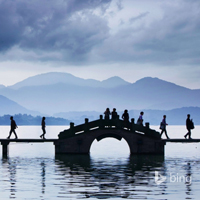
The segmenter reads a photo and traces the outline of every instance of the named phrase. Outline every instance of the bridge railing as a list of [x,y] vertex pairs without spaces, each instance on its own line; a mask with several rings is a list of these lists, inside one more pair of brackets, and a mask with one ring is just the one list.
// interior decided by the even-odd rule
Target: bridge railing
[[145,134],[147,136],[156,138],[160,138],[160,134],[154,130],[150,129],[149,124],[150,123],[145,123],[145,126],[135,124],[134,120],[132,117],[131,122],[127,122],[119,119],[119,115],[117,118],[118,119],[113,119],[105,120],[102,115],[100,115],[100,119],[93,121],[89,122],[89,121],[86,117],[85,122],[85,123],[80,125],[74,126],[74,123],[70,123],[70,128],[59,133],[59,139],[64,139],[70,137],[72,137],[79,134],[82,134],[95,129],[119,129],[126,129],[126,130],[134,133],[137,132],[141,134]]

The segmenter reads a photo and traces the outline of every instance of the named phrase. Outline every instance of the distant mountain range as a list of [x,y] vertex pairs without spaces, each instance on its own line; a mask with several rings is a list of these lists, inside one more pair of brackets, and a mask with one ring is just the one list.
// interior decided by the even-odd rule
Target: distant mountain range
[[[168,116],[166,120],[169,125],[185,125],[186,122],[187,114],[190,114],[195,124],[196,125],[200,125],[200,108],[198,107],[182,107],[184,108],[180,108],[169,110],[148,110],[144,109],[144,114],[143,119],[144,117],[144,123],[149,121],[150,125],[159,125],[162,120],[163,116],[164,115]],[[85,118],[88,118],[90,122],[91,121],[98,119],[100,115],[103,115],[103,112],[87,111],[89,112],[63,112],[54,114],[55,117],[61,117],[59,118],[69,119],[73,122],[77,124],[81,124],[85,122]],[[131,122],[131,118],[134,118],[136,123],[138,118],[141,111],[142,110],[130,110],[128,111],[130,119]],[[122,117],[123,111],[118,111],[119,118],[122,119]]]
[[[66,85],[67,86],[74,86],[89,87],[96,88],[100,87],[107,88],[112,88],[116,87],[130,84],[130,83],[125,81],[119,77],[112,77],[106,80],[102,81],[100,81],[92,79],[84,79],[76,77],[68,73],[53,72],[49,72],[51,73],[42,74],[31,77],[28,78],[9,87],[9,88],[14,89],[19,89],[24,87],[39,86],[50,86],[61,83]],[[1,85],[0,87],[1,89]]]
[[0,104],[1,106],[0,111],[0,115],[4,115],[8,114],[13,115],[18,113],[25,114],[39,115],[40,113],[36,111],[29,110],[25,108],[17,103],[1,95],[0,96]]
[[0,85],[0,102],[3,106],[0,110],[0,114],[16,114],[18,113],[35,115],[37,113],[42,113],[42,115],[53,115],[57,113],[92,111],[99,113],[103,113],[107,107],[112,108],[116,107],[118,111],[123,111],[124,109],[133,110],[170,110],[185,107],[200,107],[200,90],[193,90],[156,78],[146,77],[137,81],[134,83],[130,83],[125,81],[119,77],[112,77],[103,81],[99,81],[92,79],[85,79],[79,78],[67,73],[52,72],[50,73],[42,74],[30,77],[14,85],[7,87]]

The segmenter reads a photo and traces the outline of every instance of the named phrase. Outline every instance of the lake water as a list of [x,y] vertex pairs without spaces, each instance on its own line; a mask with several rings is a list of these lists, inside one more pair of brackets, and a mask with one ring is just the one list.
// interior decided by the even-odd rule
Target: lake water
[[[54,145],[51,143],[28,144],[14,143],[9,144],[9,157],[6,159],[1,158],[0,167],[0,199],[59,199],[57,200],[66,199],[120,199],[124,198],[131,199],[199,199],[200,193],[200,143],[184,144],[168,143],[165,147],[165,157],[161,156],[130,156],[128,146],[125,140],[119,141],[115,139],[107,138],[99,142],[95,141],[93,142],[90,155],[59,156],[55,156],[54,151]],[[42,129],[38,126],[20,126],[17,130],[18,138],[39,138]],[[170,138],[182,138],[186,132],[185,126],[169,126],[167,129]],[[57,138],[58,133],[68,127],[62,126],[48,126],[47,131],[46,138]],[[8,136],[9,126],[0,126],[0,138],[5,138]],[[192,133],[192,138],[200,138],[200,126],[196,126]],[[151,126],[152,129],[158,130],[158,126]]]

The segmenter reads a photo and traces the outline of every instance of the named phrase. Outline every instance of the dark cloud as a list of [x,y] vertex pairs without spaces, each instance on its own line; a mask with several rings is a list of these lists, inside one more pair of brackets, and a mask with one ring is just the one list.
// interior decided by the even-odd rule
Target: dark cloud
[[[87,64],[91,62],[130,62],[160,64],[199,64],[200,47],[200,2],[196,0],[180,0],[177,2],[161,1],[162,17],[153,19],[150,24],[146,25],[145,21],[147,21],[150,16],[154,15],[154,10],[148,10],[148,6],[138,16],[130,17],[126,23],[125,19],[120,19],[124,28],[117,27],[115,34],[111,33],[108,20],[105,14],[112,0],[31,0],[27,1],[23,0],[0,0],[0,52],[5,54],[15,49],[14,53],[12,53],[13,59],[18,55],[17,50],[24,52],[32,52],[28,56],[20,54],[22,59],[37,59],[46,61],[49,60],[61,61],[71,63],[80,63]],[[115,4],[118,9],[114,12],[119,12],[126,8],[121,0],[116,0]],[[129,5],[133,6],[136,1]]]
[[89,52],[93,46],[98,44],[103,39],[106,37],[108,31],[107,22],[93,13],[93,9],[100,8],[102,12],[104,8],[111,0],[86,0],[82,1],[78,0],[41,0],[32,0],[28,1],[20,0],[2,0],[0,3],[0,51],[5,51],[10,49],[11,47],[16,46],[27,51],[63,51],[66,57],[81,57]]

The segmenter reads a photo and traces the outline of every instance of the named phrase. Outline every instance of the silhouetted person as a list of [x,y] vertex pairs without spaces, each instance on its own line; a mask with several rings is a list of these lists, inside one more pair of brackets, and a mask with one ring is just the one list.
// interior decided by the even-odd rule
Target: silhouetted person
[[44,137],[46,133],[45,126],[46,128],[45,121],[45,117],[43,117],[42,120],[41,124],[43,133],[44,134],[40,135],[40,138],[45,139],[45,137]]
[[113,108],[112,115],[112,119],[117,119],[117,115],[116,108]]
[[122,119],[125,121],[129,121],[129,117],[128,110],[124,110],[124,113],[122,115]]
[[163,133],[164,132],[168,140],[169,138],[167,134],[166,127],[166,125],[168,125],[166,122],[166,114],[165,116],[164,114],[163,119],[161,123],[161,126],[160,127],[162,131],[161,132],[161,137]]
[[188,140],[189,139],[193,139],[191,137],[191,130],[193,127],[193,123],[191,119],[190,118],[190,114],[187,115],[186,124],[186,128],[188,131],[188,133],[184,136],[186,140],[187,136],[189,136]]
[[12,132],[14,133],[15,137],[16,140],[18,138],[16,133],[15,130],[17,128],[18,128],[15,121],[14,122],[13,116],[10,117],[11,123],[11,129],[9,133],[9,137],[8,135],[7,139],[10,139]]
[[138,126],[139,125],[143,125],[143,118],[144,112],[142,112],[144,111],[140,112],[140,115],[137,121]]
[[122,114],[122,118],[124,121],[124,126],[128,128],[129,128],[129,117],[128,110],[124,110],[124,113]]
[[109,118],[110,120],[110,116],[111,114],[109,108],[108,107],[104,113],[104,119],[108,120]]

